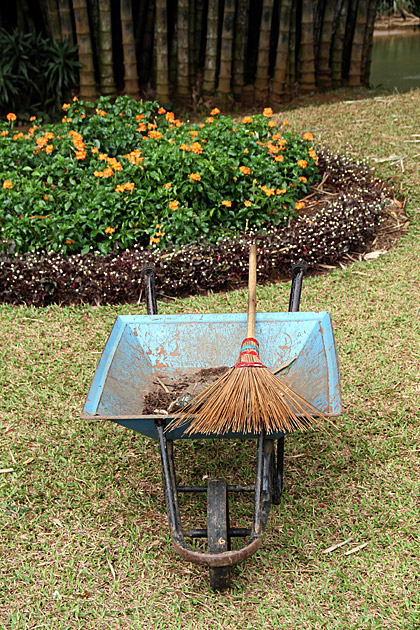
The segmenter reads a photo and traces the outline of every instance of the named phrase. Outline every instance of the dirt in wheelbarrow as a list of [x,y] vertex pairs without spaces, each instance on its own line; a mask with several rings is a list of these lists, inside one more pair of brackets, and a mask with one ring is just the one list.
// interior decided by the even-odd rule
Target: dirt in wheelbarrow
[[221,367],[209,368],[203,368],[193,374],[181,376],[177,381],[170,377],[160,376],[155,378],[153,382],[153,387],[144,397],[143,415],[165,415],[176,411],[184,406],[194,397],[206,389],[222,376],[229,368],[225,366]]

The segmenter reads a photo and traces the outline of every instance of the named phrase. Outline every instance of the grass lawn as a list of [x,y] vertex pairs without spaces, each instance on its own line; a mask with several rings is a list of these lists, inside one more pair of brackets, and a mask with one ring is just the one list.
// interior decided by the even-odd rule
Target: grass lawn
[[[333,322],[340,362],[345,413],[332,431],[294,434],[286,440],[285,489],[281,505],[272,507],[263,546],[248,562],[233,569],[233,589],[215,594],[208,585],[208,570],[181,562],[170,543],[162,491],[157,443],[109,422],[83,421],[78,418],[101,352],[117,314],[144,314],[144,305],[30,308],[0,305],[0,629],[46,628],[55,630],[96,628],[211,629],[414,629],[420,627],[419,569],[420,295],[420,92],[375,96],[366,92],[335,95],[278,115],[292,120],[297,129],[313,131],[324,144],[353,158],[366,157],[382,177],[391,178],[407,202],[412,226],[397,247],[375,259],[357,261],[321,276],[305,279],[300,310],[330,310]],[[186,442],[177,449],[177,468],[190,483],[208,475],[222,475],[237,483],[252,481],[256,442]],[[246,311],[246,290],[228,293],[157,303],[160,313],[225,312]],[[290,283],[280,283],[258,288],[258,311],[287,311]],[[232,499],[233,519],[248,527],[252,504]],[[184,508],[192,526],[201,527],[206,508],[199,499]],[[351,536],[354,541],[328,555],[324,549]],[[348,556],[344,552],[365,542],[365,548]]]

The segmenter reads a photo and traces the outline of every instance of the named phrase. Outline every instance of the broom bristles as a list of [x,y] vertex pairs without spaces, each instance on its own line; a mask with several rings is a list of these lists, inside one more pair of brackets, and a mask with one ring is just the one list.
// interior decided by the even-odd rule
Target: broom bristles
[[230,432],[259,433],[264,428],[267,434],[281,432],[286,433],[315,426],[322,426],[321,419],[329,421],[328,417],[283,382],[261,363],[258,352],[258,342],[253,339],[245,339],[242,345],[239,362],[206,390],[197,396],[173,417],[166,430],[170,430],[189,424],[186,430],[187,434],[199,433],[208,434],[212,433],[223,434]]

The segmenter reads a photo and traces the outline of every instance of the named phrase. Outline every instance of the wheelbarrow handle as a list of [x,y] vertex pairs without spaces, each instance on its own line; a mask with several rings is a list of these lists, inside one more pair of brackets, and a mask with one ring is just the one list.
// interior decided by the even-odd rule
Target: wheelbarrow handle
[[157,312],[157,307],[155,291],[155,280],[156,270],[155,266],[151,263],[146,263],[143,267],[141,273],[145,280],[146,306],[148,315],[156,315],[158,311]]
[[307,269],[307,264],[303,261],[295,264],[292,268],[292,282],[289,303],[289,312],[299,312],[300,301],[302,286],[303,277]]

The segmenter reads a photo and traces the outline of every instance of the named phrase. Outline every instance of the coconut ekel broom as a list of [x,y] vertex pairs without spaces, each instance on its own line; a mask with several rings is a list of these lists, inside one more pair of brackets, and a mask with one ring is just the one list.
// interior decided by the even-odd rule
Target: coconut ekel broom
[[190,423],[185,433],[223,434],[229,431],[238,432],[252,432],[259,433],[264,428],[268,434],[276,432],[289,432],[321,424],[317,416],[328,421],[326,416],[289,387],[277,377],[260,361],[258,341],[254,338],[255,332],[256,302],[256,245],[250,245],[249,268],[247,336],[242,343],[238,362],[210,387],[193,399],[175,415],[167,428],[169,430]]

